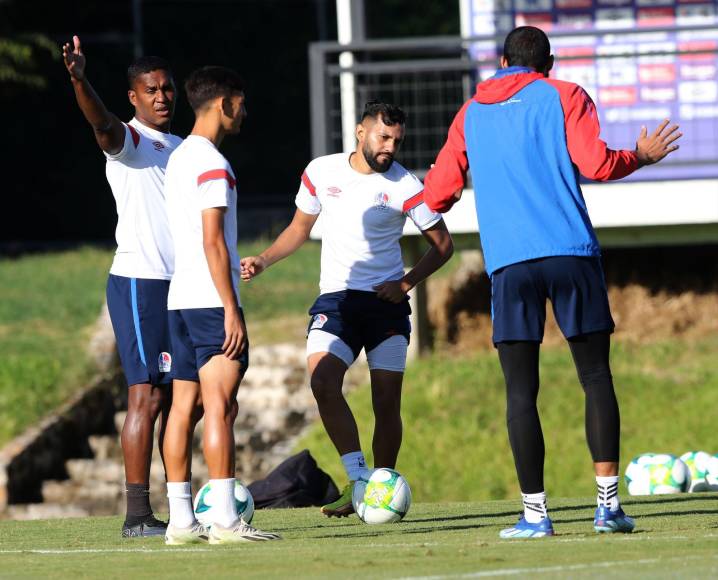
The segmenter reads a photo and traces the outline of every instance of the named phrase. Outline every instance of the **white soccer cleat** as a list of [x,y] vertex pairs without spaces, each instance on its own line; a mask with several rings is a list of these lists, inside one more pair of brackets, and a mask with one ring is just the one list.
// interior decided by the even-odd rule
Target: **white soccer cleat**
[[275,540],[282,539],[279,535],[259,530],[246,523],[240,517],[234,525],[226,528],[214,522],[209,530],[209,544],[226,544]]
[[208,542],[209,537],[209,533],[206,527],[199,522],[195,521],[192,525],[186,528],[182,528],[168,524],[165,536],[165,541],[166,545],[182,545]]

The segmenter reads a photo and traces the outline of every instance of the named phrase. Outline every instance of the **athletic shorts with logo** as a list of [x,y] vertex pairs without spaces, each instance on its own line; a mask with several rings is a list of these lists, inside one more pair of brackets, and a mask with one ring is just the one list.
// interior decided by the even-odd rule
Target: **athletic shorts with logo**
[[367,353],[392,336],[400,335],[405,337],[408,345],[411,329],[409,317],[411,310],[407,299],[397,304],[380,299],[375,292],[355,290],[344,290],[320,295],[310,309],[309,313],[311,317],[307,334],[316,329],[335,335],[351,348],[355,359],[364,347]]
[[556,320],[565,338],[569,338],[596,332],[612,332],[615,326],[611,315],[603,270],[599,257],[555,256],[517,263],[498,269],[492,276],[492,311],[494,344],[509,341],[542,341],[546,316],[546,299],[551,301]]
[[[180,380],[199,381],[199,369],[203,366],[214,356],[223,353],[222,347],[226,337],[224,325],[224,308],[220,307],[213,308],[197,308],[173,310],[169,310],[169,323],[173,353],[173,378]],[[238,358],[243,372],[249,367],[249,342]],[[243,311],[240,307],[240,315],[244,321]]]
[[169,383],[171,379],[172,361],[172,353],[168,322],[167,299],[170,282],[166,280],[131,278],[109,274],[106,292],[107,302],[122,367],[129,386],[146,383],[156,385]]

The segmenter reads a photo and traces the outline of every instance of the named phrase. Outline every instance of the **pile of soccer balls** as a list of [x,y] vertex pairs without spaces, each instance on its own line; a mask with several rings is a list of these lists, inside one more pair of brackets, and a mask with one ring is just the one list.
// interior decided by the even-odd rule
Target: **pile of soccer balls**
[[[372,524],[392,523],[400,521],[408,511],[411,504],[411,493],[408,483],[397,471],[385,468],[380,468],[372,471],[368,477],[359,479],[354,486],[352,498],[352,503],[359,518],[365,523]],[[208,515],[214,502],[212,486],[207,482],[197,493],[194,502],[194,509],[197,520],[207,526],[212,525]],[[254,502],[250,491],[237,480],[235,487],[235,500],[238,514],[247,524],[251,523],[254,513]]]
[[686,492],[718,491],[718,455],[712,455],[702,451],[692,452],[685,453],[679,457],[668,454],[658,454],[648,453],[640,455],[632,460],[626,470],[625,477],[628,491],[630,495],[641,495],[668,494]]

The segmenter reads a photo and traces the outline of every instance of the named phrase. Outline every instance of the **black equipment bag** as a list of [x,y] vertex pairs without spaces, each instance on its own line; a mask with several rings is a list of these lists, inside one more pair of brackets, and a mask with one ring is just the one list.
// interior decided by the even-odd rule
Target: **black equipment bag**
[[319,468],[309,451],[305,449],[299,453],[286,459],[263,479],[251,483],[248,488],[253,497],[255,508],[292,508],[297,507],[320,506],[337,500],[339,496],[338,489],[329,475]]

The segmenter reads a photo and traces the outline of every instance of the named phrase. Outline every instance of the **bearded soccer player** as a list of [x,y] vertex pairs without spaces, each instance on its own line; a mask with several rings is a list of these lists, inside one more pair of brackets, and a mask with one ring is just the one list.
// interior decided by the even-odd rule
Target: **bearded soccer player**
[[[172,403],[165,441],[170,521],[166,534],[166,544],[198,543],[207,540],[214,544],[275,540],[280,536],[252,528],[238,516],[235,500],[235,447],[233,426],[236,415],[236,394],[249,362],[247,333],[238,290],[240,263],[237,251],[237,208],[236,177],[229,163],[218,149],[226,136],[238,133],[246,115],[243,81],[234,70],[213,66],[196,70],[187,78],[185,89],[196,118],[192,132],[172,155],[167,167],[165,187],[170,227],[175,245],[175,271],[170,285],[168,303],[175,370]],[[201,396],[205,416],[203,450],[214,495],[210,531],[197,521],[193,511],[188,456],[193,430],[193,412]]]
[[506,382],[508,430],[524,504],[524,513],[516,525],[500,532],[502,539],[553,536],[553,524],[548,516],[543,477],[544,441],[536,404],[539,387],[539,348],[543,337],[546,299],[551,300],[558,324],[567,339],[585,396],[585,430],[594,465],[598,494],[593,528],[598,532],[632,532],[635,522],[623,512],[618,498],[620,419],[609,363],[610,335],[614,328],[600,258],[600,250],[579,185],[579,174],[598,181],[619,179],[646,165],[656,163],[678,148],[674,142],[681,134],[665,120],[650,136],[643,127],[634,150],[610,150],[602,140],[595,105],[579,85],[547,78],[553,64],[548,37],[537,27],[519,27],[507,36],[500,69],[493,78],[478,84],[475,96],[463,105],[450,128],[448,138],[426,180],[425,201],[434,211],[447,212],[461,193],[468,169],[472,171],[482,248],[492,285],[493,342],[496,346]]
[[[443,265],[453,254],[452,240],[440,215],[430,211],[424,203],[422,182],[393,159],[405,137],[405,113],[391,104],[373,101],[368,103],[356,128],[356,151],[317,158],[305,168],[296,200],[297,209],[292,222],[260,256],[244,258],[242,262],[242,279],[249,281],[273,264],[295,252],[307,239],[320,213],[324,214],[322,240],[320,295],[311,308],[307,342],[307,354],[311,385],[324,426],[340,456],[349,480],[338,500],[321,508],[324,515],[341,517],[353,513],[351,497],[354,482],[368,472],[360,444],[356,421],[342,393],[343,376],[363,348],[366,353],[370,371],[375,425],[373,441],[375,467],[395,468],[402,438],[402,424],[400,410],[402,384],[410,333],[408,292]],[[420,229],[430,248],[413,268],[405,275],[399,242],[407,216]]]
[[[168,63],[159,57],[142,57],[128,68],[128,98],[135,111],[134,118],[127,123],[122,122],[106,108],[85,75],[86,61],[79,38],[74,35],[73,42],[63,45],[63,58],[73,86],[78,105],[94,132],[96,140],[106,157],[106,175],[116,201],[118,219],[116,231],[117,248],[107,284],[107,301],[121,362],[128,385],[128,410],[121,436],[126,478],[127,511],[122,530],[122,537],[156,536],[165,534],[166,524],[154,518],[149,501],[149,477],[155,422],[160,413],[166,414],[171,362],[166,302],[173,262],[173,248],[168,225],[163,192],[164,172],[170,153],[182,140],[169,132],[175,104],[175,86]],[[165,421],[160,426],[159,443],[161,449]]]

